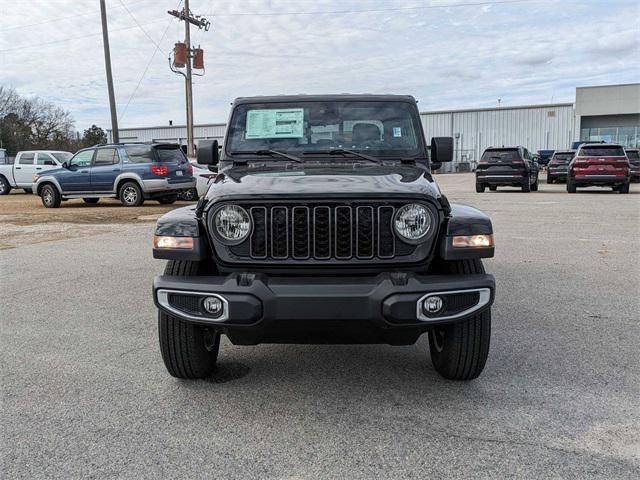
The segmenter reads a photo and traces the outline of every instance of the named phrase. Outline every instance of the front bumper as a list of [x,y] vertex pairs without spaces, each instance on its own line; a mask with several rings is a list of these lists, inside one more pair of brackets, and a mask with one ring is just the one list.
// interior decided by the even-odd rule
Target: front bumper
[[[398,273],[386,273],[373,277],[272,277],[262,274],[234,274],[226,276],[190,277],[160,276],[155,278],[153,288],[154,302],[160,310],[189,322],[205,324],[228,335],[232,342],[238,344],[279,343],[372,343],[413,344],[420,335],[434,326],[461,321],[490,308],[494,298],[495,286],[493,276],[486,274],[433,276]],[[216,319],[208,318],[201,306],[206,296],[215,296],[223,301],[225,312]],[[426,314],[421,302],[431,294],[437,294],[445,301],[440,314]],[[466,304],[460,303],[463,297],[471,300]]]
[[147,193],[152,193],[170,191],[177,191],[190,189],[196,187],[196,181],[195,176],[191,178],[187,178],[183,181],[177,182],[170,182],[168,178],[142,180],[144,192]]

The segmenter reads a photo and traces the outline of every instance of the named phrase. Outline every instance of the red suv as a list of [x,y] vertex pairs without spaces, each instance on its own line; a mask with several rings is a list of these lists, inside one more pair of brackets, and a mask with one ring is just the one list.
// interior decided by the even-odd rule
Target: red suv
[[612,187],[614,191],[622,193],[629,193],[630,173],[630,164],[623,147],[616,144],[586,143],[579,146],[578,151],[569,165],[569,171],[567,181],[567,193],[576,193],[576,187],[599,186]]

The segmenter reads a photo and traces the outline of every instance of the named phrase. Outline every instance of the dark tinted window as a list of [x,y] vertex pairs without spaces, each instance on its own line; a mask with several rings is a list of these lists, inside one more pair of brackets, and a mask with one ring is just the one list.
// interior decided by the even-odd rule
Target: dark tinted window
[[186,161],[186,157],[180,148],[156,148],[157,155],[160,162],[177,163]]
[[623,148],[619,146],[585,146],[580,148],[580,156],[626,156]]
[[635,150],[637,151],[628,151],[626,152],[627,156],[630,160],[635,160],[640,159],[640,155],[639,151]]
[[149,146],[133,146],[129,147],[124,147],[130,162],[135,163],[150,163],[153,161],[151,147]]
[[571,159],[572,159],[574,154],[571,152],[569,153],[557,153],[553,156],[552,161],[553,163],[557,163],[564,164],[569,163]]
[[508,150],[486,150],[483,154],[481,160],[491,163],[502,162],[510,162],[514,160],[519,160],[521,159],[519,151],[516,149],[512,149]]
[[106,148],[108,149],[101,149],[97,150],[96,155],[94,159],[94,165],[98,166],[101,165],[109,165],[119,163],[119,158],[116,149]]
[[34,162],[35,154],[33,153],[26,153],[21,155],[19,160],[19,164],[24,165],[32,165]]

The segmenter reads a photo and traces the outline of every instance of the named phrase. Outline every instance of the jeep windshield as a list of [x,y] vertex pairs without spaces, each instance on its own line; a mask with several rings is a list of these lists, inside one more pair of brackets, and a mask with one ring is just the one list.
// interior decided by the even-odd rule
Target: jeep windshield
[[234,110],[227,135],[226,153],[232,156],[261,155],[270,152],[273,159],[286,159],[283,153],[308,159],[314,156],[335,156],[356,161],[374,157],[408,158],[425,156],[420,134],[421,125],[415,105],[405,102],[389,101],[303,101],[292,103],[239,104]]

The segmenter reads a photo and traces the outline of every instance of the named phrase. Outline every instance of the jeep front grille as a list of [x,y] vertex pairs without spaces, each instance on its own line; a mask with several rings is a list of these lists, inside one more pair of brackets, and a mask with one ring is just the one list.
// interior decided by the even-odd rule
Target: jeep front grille
[[[372,263],[384,261],[415,261],[421,259],[412,256],[418,247],[397,240],[393,228],[393,219],[396,209],[408,202],[392,202],[314,203],[239,204],[252,216],[253,230],[248,240],[239,245],[227,247],[218,245],[230,253],[229,260],[233,262],[252,261],[262,261],[266,263],[295,263],[333,261],[354,263]],[[431,248],[433,235],[430,240],[423,252]]]

